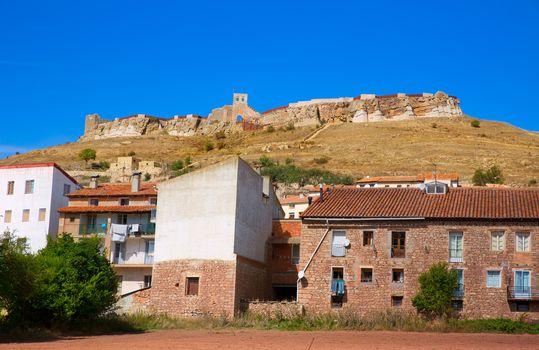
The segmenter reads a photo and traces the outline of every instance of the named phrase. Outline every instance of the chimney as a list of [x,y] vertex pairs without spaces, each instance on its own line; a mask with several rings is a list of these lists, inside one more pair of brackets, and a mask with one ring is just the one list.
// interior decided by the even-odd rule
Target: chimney
[[320,202],[323,202],[323,186],[322,182],[320,182],[319,187],[320,196],[319,199],[320,197]]
[[90,181],[90,188],[93,189],[97,189],[98,187],[98,180],[100,176],[98,175],[92,175]]
[[139,192],[140,190],[141,174],[143,173],[139,172],[134,172],[132,175],[131,188],[131,192]]
[[308,205],[310,206],[312,203],[313,198],[310,196],[308,198]]

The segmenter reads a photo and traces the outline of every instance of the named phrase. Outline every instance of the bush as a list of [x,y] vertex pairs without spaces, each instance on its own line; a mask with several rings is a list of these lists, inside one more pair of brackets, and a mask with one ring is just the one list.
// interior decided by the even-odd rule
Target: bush
[[268,133],[272,133],[276,131],[275,130],[274,126],[270,125],[271,126],[268,126],[266,130]]
[[431,123],[431,127],[436,129],[438,127],[437,123],[433,123],[435,122]]
[[88,148],[83,150],[79,153],[79,157],[80,159],[85,161],[86,165],[87,164],[89,160],[95,160],[96,158],[96,151],[92,149]]
[[475,128],[479,128],[480,126],[480,121],[478,120],[475,120],[471,121],[471,126]]
[[224,131],[217,131],[219,132],[215,133],[215,137],[217,140],[221,140],[226,138],[226,135]]
[[151,178],[151,174],[147,173],[145,173],[144,176],[144,181],[149,181]]
[[131,151],[127,153],[127,157],[128,156],[132,157],[136,155],[137,154],[133,151]]
[[110,167],[110,162],[106,161],[101,161],[100,160],[99,165],[102,170],[108,170]]
[[217,148],[220,150],[226,147],[226,144],[224,142],[220,141],[217,144]]
[[46,247],[36,255],[37,277],[35,283],[36,289],[32,302],[33,314],[32,321],[45,325],[69,323],[79,320],[88,320],[96,317],[112,309],[117,299],[118,280],[110,264],[101,250],[101,243],[98,238],[82,239],[76,243],[70,235],[64,235],[54,240],[49,240]]
[[174,171],[178,171],[184,168],[184,162],[181,160],[176,160],[172,162],[170,168]]
[[208,143],[207,141],[204,147],[205,151],[209,152],[210,151],[214,149],[214,144],[212,142],[208,141]]
[[536,179],[532,179],[528,181],[528,185],[529,187],[533,187],[537,185],[537,183],[538,183]]
[[289,123],[285,125],[284,130],[286,131],[290,131],[295,130],[295,126],[293,122],[289,122]]
[[325,156],[324,156],[320,158],[314,158],[313,160],[315,163],[320,165],[328,163],[328,161],[332,158]]
[[420,288],[417,295],[412,299],[412,303],[419,313],[429,317],[436,317],[447,316],[452,311],[451,302],[454,292],[458,285],[458,278],[456,272],[449,270],[447,264],[442,262],[433,265],[426,271],[421,274],[419,278]]
[[475,186],[484,186],[487,184],[503,184],[504,180],[503,175],[500,168],[494,165],[485,171],[481,169],[476,169],[472,178],[472,181]]

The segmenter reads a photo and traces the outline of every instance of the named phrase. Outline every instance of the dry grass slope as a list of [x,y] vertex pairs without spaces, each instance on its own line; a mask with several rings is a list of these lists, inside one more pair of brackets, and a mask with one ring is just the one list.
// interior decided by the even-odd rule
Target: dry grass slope
[[[307,142],[302,141],[313,132],[314,128],[299,128],[289,131],[277,131],[270,133],[263,131],[230,136],[223,141],[205,137],[176,137],[165,135],[134,138],[125,138],[69,143],[0,160],[0,164],[27,162],[53,161],[71,170],[79,169],[84,165],[78,158],[78,153],[85,148],[94,148],[97,152],[97,160],[114,161],[116,157],[134,151],[138,158],[167,162],[188,156],[202,165],[214,163],[232,155],[240,155],[247,160],[254,160],[265,154],[279,161],[292,157],[298,166],[317,167],[358,177],[362,176],[415,174],[432,170],[435,162],[439,172],[459,172],[463,181],[470,181],[475,169],[495,164],[501,167],[508,184],[527,185],[529,180],[539,178],[539,134],[522,130],[507,124],[498,122],[482,121],[479,128],[470,126],[471,118],[441,119],[430,118],[421,120],[360,124],[334,124],[322,131],[313,139]],[[208,140],[217,145],[213,151],[205,152],[204,146]],[[314,158],[328,157],[328,162],[322,165],[316,164]],[[217,146],[219,141],[224,142],[220,150]]]

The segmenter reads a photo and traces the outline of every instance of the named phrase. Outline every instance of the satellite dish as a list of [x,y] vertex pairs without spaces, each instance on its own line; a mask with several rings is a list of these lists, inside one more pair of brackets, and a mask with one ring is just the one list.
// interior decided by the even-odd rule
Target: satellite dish
[[344,242],[344,246],[347,247],[349,247],[351,243],[350,244],[350,240],[346,239]]
[[298,272],[298,279],[303,279],[305,276],[305,274],[303,270],[302,270]]

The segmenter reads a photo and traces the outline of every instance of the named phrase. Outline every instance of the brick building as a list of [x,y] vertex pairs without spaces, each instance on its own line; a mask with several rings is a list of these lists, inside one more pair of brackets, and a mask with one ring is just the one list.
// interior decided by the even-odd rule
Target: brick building
[[[119,290],[120,294],[126,294],[147,287],[151,286],[155,233],[155,219],[157,199],[156,183],[141,183],[140,173],[133,173],[131,184],[99,184],[97,176],[92,177],[90,187],[77,190],[68,194],[69,201],[68,205],[59,209],[59,233],[69,233],[77,239],[81,237],[98,236],[103,240],[106,251],[115,271],[122,281]],[[112,234],[114,230],[119,230],[117,235]]]
[[297,219],[293,220],[290,219],[286,220],[274,220],[272,227],[272,237],[270,238],[271,248],[271,256],[270,265],[272,274],[271,281],[273,300],[295,300],[297,292],[298,269],[300,257],[300,248],[301,220]]
[[444,261],[459,274],[459,288],[455,291],[453,305],[462,315],[479,318],[490,317],[517,317],[524,311],[533,319],[539,319],[539,191],[534,189],[480,188],[449,188],[443,184],[427,184],[425,189],[409,188],[335,189],[324,194],[323,198],[316,200],[302,215],[300,264],[299,301],[308,311],[325,312],[335,309],[349,309],[362,313],[389,308],[413,310],[412,299],[417,292],[419,275],[434,263]]

